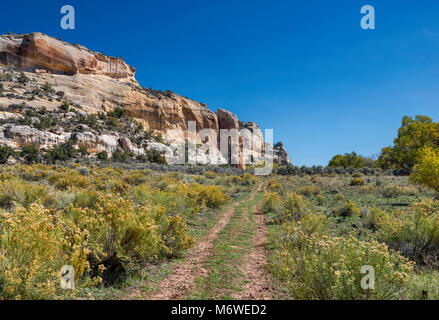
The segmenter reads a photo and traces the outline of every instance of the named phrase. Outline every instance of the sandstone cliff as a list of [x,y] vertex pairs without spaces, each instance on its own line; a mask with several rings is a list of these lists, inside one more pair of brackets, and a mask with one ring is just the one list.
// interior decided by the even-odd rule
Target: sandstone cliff
[[[127,64],[120,58],[109,57],[97,52],[91,51],[79,45],[72,45],[39,33],[33,33],[22,35],[0,35],[0,62],[3,80],[3,91],[0,95],[0,109],[10,114],[3,114],[3,119],[12,119],[20,116],[16,109],[7,110],[12,105],[22,105],[36,110],[45,109],[55,115],[61,104],[68,102],[77,119],[85,118],[89,115],[107,114],[119,108],[123,109],[130,118],[142,124],[145,131],[159,133],[163,136],[165,142],[184,141],[188,136],[188,121],[195,121],[197,131],[204,129],[211,129],[208,138],[218,150],[219,133],[221,129],[248,129],[258,137],[258,141],[252,141],[250,150],[240,150],[239,166],[244,167],[242,154],[246,152],[250,155],[253,161],[257,162],[264,144],[259,126],[252,122],[243,123],[230,111],[219,109],[216,113],[208,109],[206,105],[181,96],[169,91],[165,92],[142,88],[135,79],[135,69]],[[3,120],[3,137],[0,133],[0,143],[18,147],[25,142],[35,142],[42,146],[49,147],[64,140],[74,138],[93,153],[104,150],[110,153],[119,148],[127,149],[136,154],[152,148],[158,149],[162,152],[167,148],[165,143],[158,143],[152,139],[131,138],[123,134],[115,134],[108,129],[103,136],[100,130],[87,128],[78,131],[76,127],[66,132],[59,128],[50,132],[39,130],[30,125],[18,128],[8,124]],[[241,141],[231,141],[231,143],[239,145]],[[68,121],[63,114],[61,118]],[[205,142],[198,139],[196,143]]]
[[289,164],[290,163],[290,159],[288,154],[286,150],[285,150],[282,142],[279,142],[275,144],[273,148],[273,159],[274,163],[281,165]]

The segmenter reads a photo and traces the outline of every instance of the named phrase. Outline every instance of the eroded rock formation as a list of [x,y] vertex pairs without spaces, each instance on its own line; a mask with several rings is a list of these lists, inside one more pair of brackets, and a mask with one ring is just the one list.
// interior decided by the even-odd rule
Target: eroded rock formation
[[[13,87],[13,94],[0,95],[0,107],[6,108],[12,104],[24,104],[36,108],[59,109],[61,101],[70,101],[78,107],[76,112],[84,117],[89,114],[107,113],[121,107],[128,115],[142,124],[145,130],[151,130],[162,134],[166,142],[185,141],[188,137],[188,123],[194,121],[197,132],[208,128],[208,137],[200,138],[197,134],[195,143],[200,144],[208,140],[218,150],[220,129],[247,129],[258,137],[250,142],[250,147],[241,139],[236,139],[230,144],[240,146],[238,166],[244,168],[244,156],[250,156],[253,162],[257,162],[264,145],[262,134],[258,126],[252,122],[243,123],[230,111],[219,109],[216,113],[208,109],[206,105],[181,96],[169,91],[165,92],[142,88],[134,78],[135,69],[127,64],[120,58],[109,57],[97,52],[91,51],[79,45],[72,45],[40,33],[33,33],[22,35],[0,35],[0,64],[5,72],[8,65],[22,71],[26,76],[32,79],[30,83]],[[37,130],[30,127],[22,127],[3,125],[0,129],[3,133],[0,143],[7,143],[18,147],[21,142],[35,141],[47,147],[69,138],[75,138],[78,144],[86,146],[90,152],[99,152],[104,150],[111,153],[118,147],[138,155],[149,149],[154,148],[161,151],[169,151],[166,145],[152,141],[141,145],[134,145],[128,138],[114,134],[100,135],[90,129],[74,133],[62,132],[58,134]],[[0,119],[18,117],[21,115],[2,112]],[[41,94],[41,88],[49,87],[52,92]],[[282,150],[281,159],[288,159]]]
[[134,78],[135,69],[124,62],[122,58],[109,57],[97,52],[93,52],[79,45],[72,45],[40,33],[33,33],[21,35],[4,35],[0,36],[0,63],[8,65],[13,65],[23,70],[34,72],[49,72],[55,74],[64,74],[71,75],[79,73],[86,74],[104,75],[114,78]]
[[275,144],[273,148],[273,162],[278,164],[281,165],[289,164],[290,163],[290,159],[288,154],[286,150],[285,150],[282,142],[279,142]]

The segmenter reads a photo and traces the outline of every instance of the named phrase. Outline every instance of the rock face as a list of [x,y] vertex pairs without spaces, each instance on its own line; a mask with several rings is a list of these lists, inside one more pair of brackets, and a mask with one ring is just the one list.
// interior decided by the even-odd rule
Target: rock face
[[273,148],[273,162],[278,164],[281,165],[289,164],[290,163],[290,159],[288,154],[286,150],[285,150],[282,142],[279,142],[275,144]]
[[218,109],[217,111],[218,123],[220,129],[234,129],[239,130],[240,128],[239,121],[236,115],[231,112],[227,110],[222,109]]
[[13,148],[18,148],[23,145],[36,143],[42,148],[48,149],[56,145],[66,141],[66,136],[54,134],[55,133],[41,131],[36,129],[29,126],[16,125],[10,124],[7,124],[0,126],[0,143],[9,146]]
[[135,69],[129,66],[120,58],[108,57],[100,53],[90,51],[82,46],[69,44],[40,33],[33,33],[21,35],[4,35],[0,36],[0,63],[10,65],[14,65],[20,69],[32,72],[48,72],[56,74],[61,74],[72,75],[77,73],[86,74],[105,75],[114,78],[134,78]]
[[104,134],[102,135],[98,135],[95,133],[88,131],[82,132],[76,132],[72,134],[71,138],[76,142],[78,146],[85,146],[89,152],[94,153],[99,153],[105,150],[108,154],[112,154],[117,148],[119,146],[118,141],[118,136],[108,135]]
[[[120,58],[109,57],[97,52],[91,51],[79,45],[72,45],[40,33],[33,33],[22,35],[0,35],[0,65],[11,66],[24,72],[32,81],[26,85],[12,86],[14,94],[0,95],[0,107],[6,108],[12,104],[25,104],[36,109],[45,107],[49,110],[58,110],[62,101],[70,101],[81,108],[76,111],[84,117],[90,114],[105,113],[121,108],[133,119],[141,123],[145,129],[162,134],[167,143],[187,141],[190,122],[194,125],[198,134],[205,128],[205,136],[196,135],[194,144],[200,144],[208,141],[219,151],[220,129],[247,129],[258,137],[248,145],[239,137],[229,142],[239,148],[238,162],[237,167],[245,168],[244,157],[250,157],[256,163],[264,144],[262,134],[258,126],[252,122],[242,123],[232,112],[219,108],[216,114],[203,104],[168,91],[164,92],[141,87],[135,79],[135,69],[127,64]],[[106,150],[109,154],[119,147],[138,155],[142,155],[146,149],[154,148],[162,152],[170,152],[169,147],[161,143],[135,146],[125,137],[115,134],[101,135],[86,129],[79,132],[57,134],[43,131],[37,132],[30,128],[18,128],[23,131],[19,135],[15,127],[0,127],[3,132],[0,143],[6,142],[17,146],[22,142],[36,141],[47,147],[71,137],[80,145],[88,146],[90,152],[100,152]],[[45,86],[50,86],[54,93],[49,97],[40,94],[29,96],[30,92],[41,90]],[[0,116],[3,120],[21,115],[3,112]],[[281,159],[289,159],[282,151]]]

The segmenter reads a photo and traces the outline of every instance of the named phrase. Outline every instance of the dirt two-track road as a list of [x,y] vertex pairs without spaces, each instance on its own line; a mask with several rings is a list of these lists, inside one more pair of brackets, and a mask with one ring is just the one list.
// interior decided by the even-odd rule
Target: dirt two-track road
[[[269,274],[268,266],[267,229],[264,216],[260,211],[263,183],[261,183],[245,198],[234,202],[225,209],[217,222],[195,245],[182,260],[172,265],[172,269],[169,275],[164,277],[151,291],[144,295],[140,295],[142,299],[155,300],[176,300],[196,298],[207,299],[225,299],[264,300],[281,298],[282,294]],[[139,297],[139,292],[130,292],[123,299],[130,299]]]

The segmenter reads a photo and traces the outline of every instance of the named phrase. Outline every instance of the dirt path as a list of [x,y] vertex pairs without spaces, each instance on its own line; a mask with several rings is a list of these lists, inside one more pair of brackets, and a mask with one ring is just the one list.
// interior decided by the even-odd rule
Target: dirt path
[[253,248],[250,253],[243,258],[243,264],[240,268],[240,270],[245,276],[245,283],[242,287],[242,291],[233,295],[233,298],[240,300],[265,300],[282,298],[283,294],[280,293],[278,288],[276,285],[277,281],[272,278],[268,269],[268,263],[269,253],[267,247],[268,243],[267,236],[267,227],[264,214],[261,211],[261,203],[257,203],[248,214],[254,214],[256,219],[256,227],[255,234],[253,238]]
[[245,283],[242,288],[242,291],[232,296],[236,299],[245,300],[262,300],[275,299],[277,295],[276,290],[273,285],[273,280],[269,277],[268,262],[267,239],[266,237],[267,229],[264,215],[260,212],[259,205],[257,203],[249,214],[256,214],[256,230],[253,239],[253,249],[247,256],[243,257],[243,264],[240,268],[240,270],[245,276]]
[[[218,237],[219,233],[223,230],[228,223],[235,212],[235,207],[241,202],[238,202],[229,207],[220,219],[203,240],[198,242],[189,252],[186,259],[183,262],[176,264],[172,274],[161,281],[156,291],[155,291],[146,298],[149,300],[173,300],[184,299],[187,293],[195,287],[195,278],[207,276],[207,271],[203,266],[203,262],[210,254],[215,241]],[[252,201],[255,197],[257,192],[261,190],[262,184],[260,184],[256,190],[252,192],[250,199]]]

